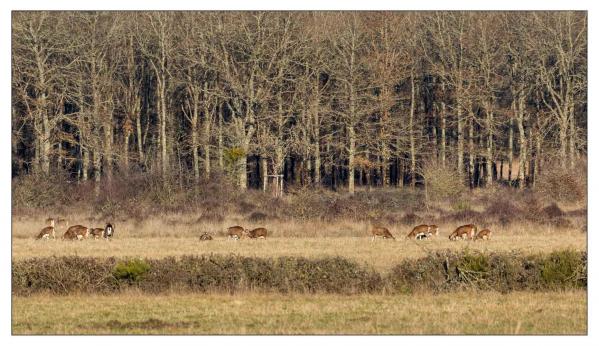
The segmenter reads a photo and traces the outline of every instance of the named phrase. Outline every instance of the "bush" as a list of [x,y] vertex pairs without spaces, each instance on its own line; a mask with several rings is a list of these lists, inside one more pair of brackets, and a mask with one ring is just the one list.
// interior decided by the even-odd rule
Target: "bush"
[[444,166],[437,162],[427,162],[423,168],[423,175],[425,182],[425,189],[428,201],[433,201],[437,202],[449,199],[456,199],[461,195],[466,192],[466,187],[459,173],[456,169],[448,165]]
[[141,279],[142,276],[150,270],[150,266],[144,261],[140,259],[132,259],[134,260],[122,261],[117,263],[113,270],[113,274],[116,278],[120,280],[124,280],[130,282],[135,282]]
[[423,259],[406,260],[392,269],[388,279],[392,291],[399,292],[411,292],[419,290],[430,291],[444,291],[465,288],[476,288],[489,289],[505,292],[516,290],[535,290],[577,288],[586,288],[586,253],[571,251],[560,251],[549,254],[524,256],[517,253],[484,253],[467,251],[460,253],[446,251],[432,253]]
[[553,167],[544,169],[539,175],[537,183],[536,190],[542,194],[550,197],[557,201],[566,202],[577,202],[584,201],[586,197],[587,182],[586,177],[586,167],[576,169],[575,171],[568,168],[562,168],[555,164]]
[[577,252],[569,250],[565,250],[552,253],[541,261],[541,276],[545,285],[551,288],[558,288],[571,287],[575,288],[586,287],[586,274],[587,270],[586,259],[586,254],[581,254]]
[[13,262],[12,269],[12,294],[26,295],[38,292],[47,292],[55,294],[67,294],[76,292],[110,293],[125,288],[134,287],[144,292],[157,293],[172,291],[207,292],[232,292],[250,291],[292,293],[329,293],[346,294],[379,292],[406,293],[417,291],[430,291],[437,292],[467,288],[494,290],[502,292],[517,290],[549,290],[587,287],[587,258],[584,252],[560,251],[549,254],[524,256],[515,252],[505,253],[457,252],[443,251],[431,253],[424,258],[406,260],[393,267],[386,277],[370,268],[340,257],[329,257],[314,259],[299,257],[259,258],[236,256],[184,256],[178,259],[173,257],[158,259],[128,259],[124,260],[70,257],[37,258]]
[[267,215],[261,212],[252,212],[247,218],[248,221],[253,222],[257,222],[264,221],[267,219]]

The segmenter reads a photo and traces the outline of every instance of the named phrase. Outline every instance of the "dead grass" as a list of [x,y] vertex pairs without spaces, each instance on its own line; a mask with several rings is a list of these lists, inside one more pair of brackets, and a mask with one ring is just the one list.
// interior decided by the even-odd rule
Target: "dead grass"
[[586,291],[576,291],[544,293],[518,292],[503,294],[490,292],[482,293],[467,292],[435,295],[425,294],[387,296],[383,295],[344,296],[340,295],[295,295],[263,294],[219,295],[178,294],[154,296],[140,294],[136,292],[124,293],[117,296],[85,296],[71,295],[64,297],[37,295],[30,297],[12,297],[12,332],[17,335],[28,334],[587,334],[587,303]]
[[465,241],[450,242],[444,234],[435,240],[417,242],[406,240],[402,237],[398,237],[398,241],[380,240],[373,242],[367,237],[287,238],[280,237],[263,240],[243,239],[239,241],[230,241],[221,236],[212,241],[201,241],[197,238],[185,237],[151,237],[135,238],[117,234],[116,238],[111,241],[98,240],[76,241],[37,241],[33,239],[13,239],[12,255],[15,260],[33,257],[78,255],[79,256],[106,257],[110,256],[123,257],[137,257],[160,258],[171,256],[211,254],[236,254],[267,258],[283,256],[298,256],[312,258],[327,256],[340,256],[373,266],[377,271],[386,272],[394,265],[403,259],[424,257],[429,250],[461,250],[468,248],[484,251],[504,251],[519,250],[525,253],[548,252],[561,249],[586,250],[586,234],[579,232],[548,232],[539,235],[515,231],[508,234],[497,233],[492,240],[475,242]]

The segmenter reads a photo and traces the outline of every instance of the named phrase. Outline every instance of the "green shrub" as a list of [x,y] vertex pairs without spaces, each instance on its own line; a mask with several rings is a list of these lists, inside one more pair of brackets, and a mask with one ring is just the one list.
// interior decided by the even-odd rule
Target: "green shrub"
[[407,293],[418,291],[439,292],[466,288],[494,290],[504,292],[519,290],[549,290],[569,288],[587,288],[586,252],[567,251],[525,256],[515,252],[493,253],[469,252],[454,252],[448,250],[431,253],[424,258],[406,260],[393,267],[388,275],[384,276],[368,267],[341,257],[327,257],[316,259],[297,257],[258,258],[233,255],[185,256],[178,258],[116,260],[112,258],[85,258],[74,256],[66,257],[36,258],[12,262],[12,284],[13,294],[26,295],[38,292],[47,292],[55,294],[67,294],[77,292],[110,293],[124,288],[135,287],[144,292],[159,293],[170,291],[211,292],[238,292],[242,291],[351,294],[380,292]]
[[142,259],[133,259],[131,260],[118,262],[115,266],[113,272],[114,277],[120,280],[125,280],[131,282],[135,282],[141,279],[142,276],[150,270],[150,266]]
[[541,263],[541,276],[544,283],[551,288],[576,287],[582,287],[586,286],[586,260],[580,253],[570,250],[564,250],[551,253],[548,257],[543,259]]

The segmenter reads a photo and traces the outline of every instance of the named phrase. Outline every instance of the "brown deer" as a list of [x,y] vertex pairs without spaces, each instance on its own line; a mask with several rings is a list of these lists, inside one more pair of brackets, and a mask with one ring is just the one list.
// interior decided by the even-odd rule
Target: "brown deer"
[[453,231],[449,237],[450,240],[464,239],[468,239],[472,240],[474,237],[477,231],[477,227],[476,226],[472,224],[467,224],[469,225],[465,225],[459,226],[454,232]]
[[492,232],[490,229],[484,229],[477,233],[474,239],[475,240],[490,240]]
[[418,240],[430,238],[432,235],[437,236],[439,232],[439,230],[438,226],[434,225],[427,225],[423,224],[415,227],[413,229],[406,237],[408,239],[416,239]]
[[267,229],[265,228],[259,227],[261,228],[256,228],[248,232],[247,233],[248,237],[254,239],[265,239],[267,235]]
[[63,239],[72,240],[80,240],[87,239],[89,236],[90,231],[87,227],[80,225],[76,225],[69,227],[65,233],[63,235]]
[[54,226],[47,226],[43,228],[36,237],[36,239],[41,239],[48,240],[51,236],[54,240],[56,238],[55,235],[55,230]]
[[102,228],[91,228],[89,231],[89,236],[93,237],[95,239],[103,238],[104,236],[104,229]]
[[391,233],[387,228],[378,226],[373,226],[370,231],[370,232],[372,236],[372,241],[375,241],[376,237],[381,237],[384,239],[388,239],[390,238],[395,240],[394,236]]
[[239,240],[241,238],[245,235],[247,235],[247,231],[244,228],[240,226],[233,226],[228,228],[227,233],[229,239]]
[[206,241],[213,240],[213,238],[209,233],[205,232],[200,236],[199,240],[202,241]]

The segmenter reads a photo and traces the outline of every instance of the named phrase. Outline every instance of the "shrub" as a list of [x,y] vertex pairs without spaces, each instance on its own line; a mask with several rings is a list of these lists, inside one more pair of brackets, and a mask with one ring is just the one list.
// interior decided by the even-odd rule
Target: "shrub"
[[261,212],[252,212],[247,218],[248,221],[253,222],[258,222],[263,221],[267,219],[267,215]]
[[448,165],[444,166],[440,163],[432,161],[425,164],[423,168],[423,175],[425,182],[425,189],[428,202],[429,201],[440,201],[448,199],[455,199],[457,198],[466,191],[466,187],[459,173],[456,169]]
[[117,279],[121,280],[125,280],[130,282],[134,282],[140,280],[142,276],[150,270],[150,266],[142,259],[133,259],[131,260],[118,262],[114,268],[113,274]]
[[571,287],[575,288],[586,287],[586,254],[582,254],[571,250],[564,250],[551,253],[549,256],[541,260],[541,276],[544,283],[550,288],[564,288]]
[[405,225],[412,225],[423,222],[423,220],[421,217],[414,213],[407,213],[401,218],[401,222]]
[[557,201],[568,202],[576,202],[583,201],[586,197],[586,171],[587,173],[586,167],[584,167],[574,170],[567,168],[562,168],[558,165],[550,166],[546,165],[546,167],[551,167],[545,169],[539,174],[536,189],[538,191],[542,194],[550,197]]
[[128,259],[124,260],[70,257],[37,258],[12,262],[12,294],[25,295],[40,292],[63,294],[78,292],[109,293],[125,288],[134,287],[144,292],[161,293],[175,290],[197,292],[238,292],[251,290],[265,292],[329,293],[346,294],[379,292],[406,293],[417,291],[431,291],[436,292],[468,288],[494,290],[502,292],[517,290],[549,290],[587,287],[587,258],[584,252],[560,251],[549,254],[523,256],[514,252],[507,253],[453,252],[448,250],[431,253],[424,258],[406,260],[393,267],[388,275],[384,276],[370,268],[341,257],[327,257],[316,259],[297,257],[257,258],[232,255],[224,256],[184,256],[178,259],[173,257],[158,259]]

